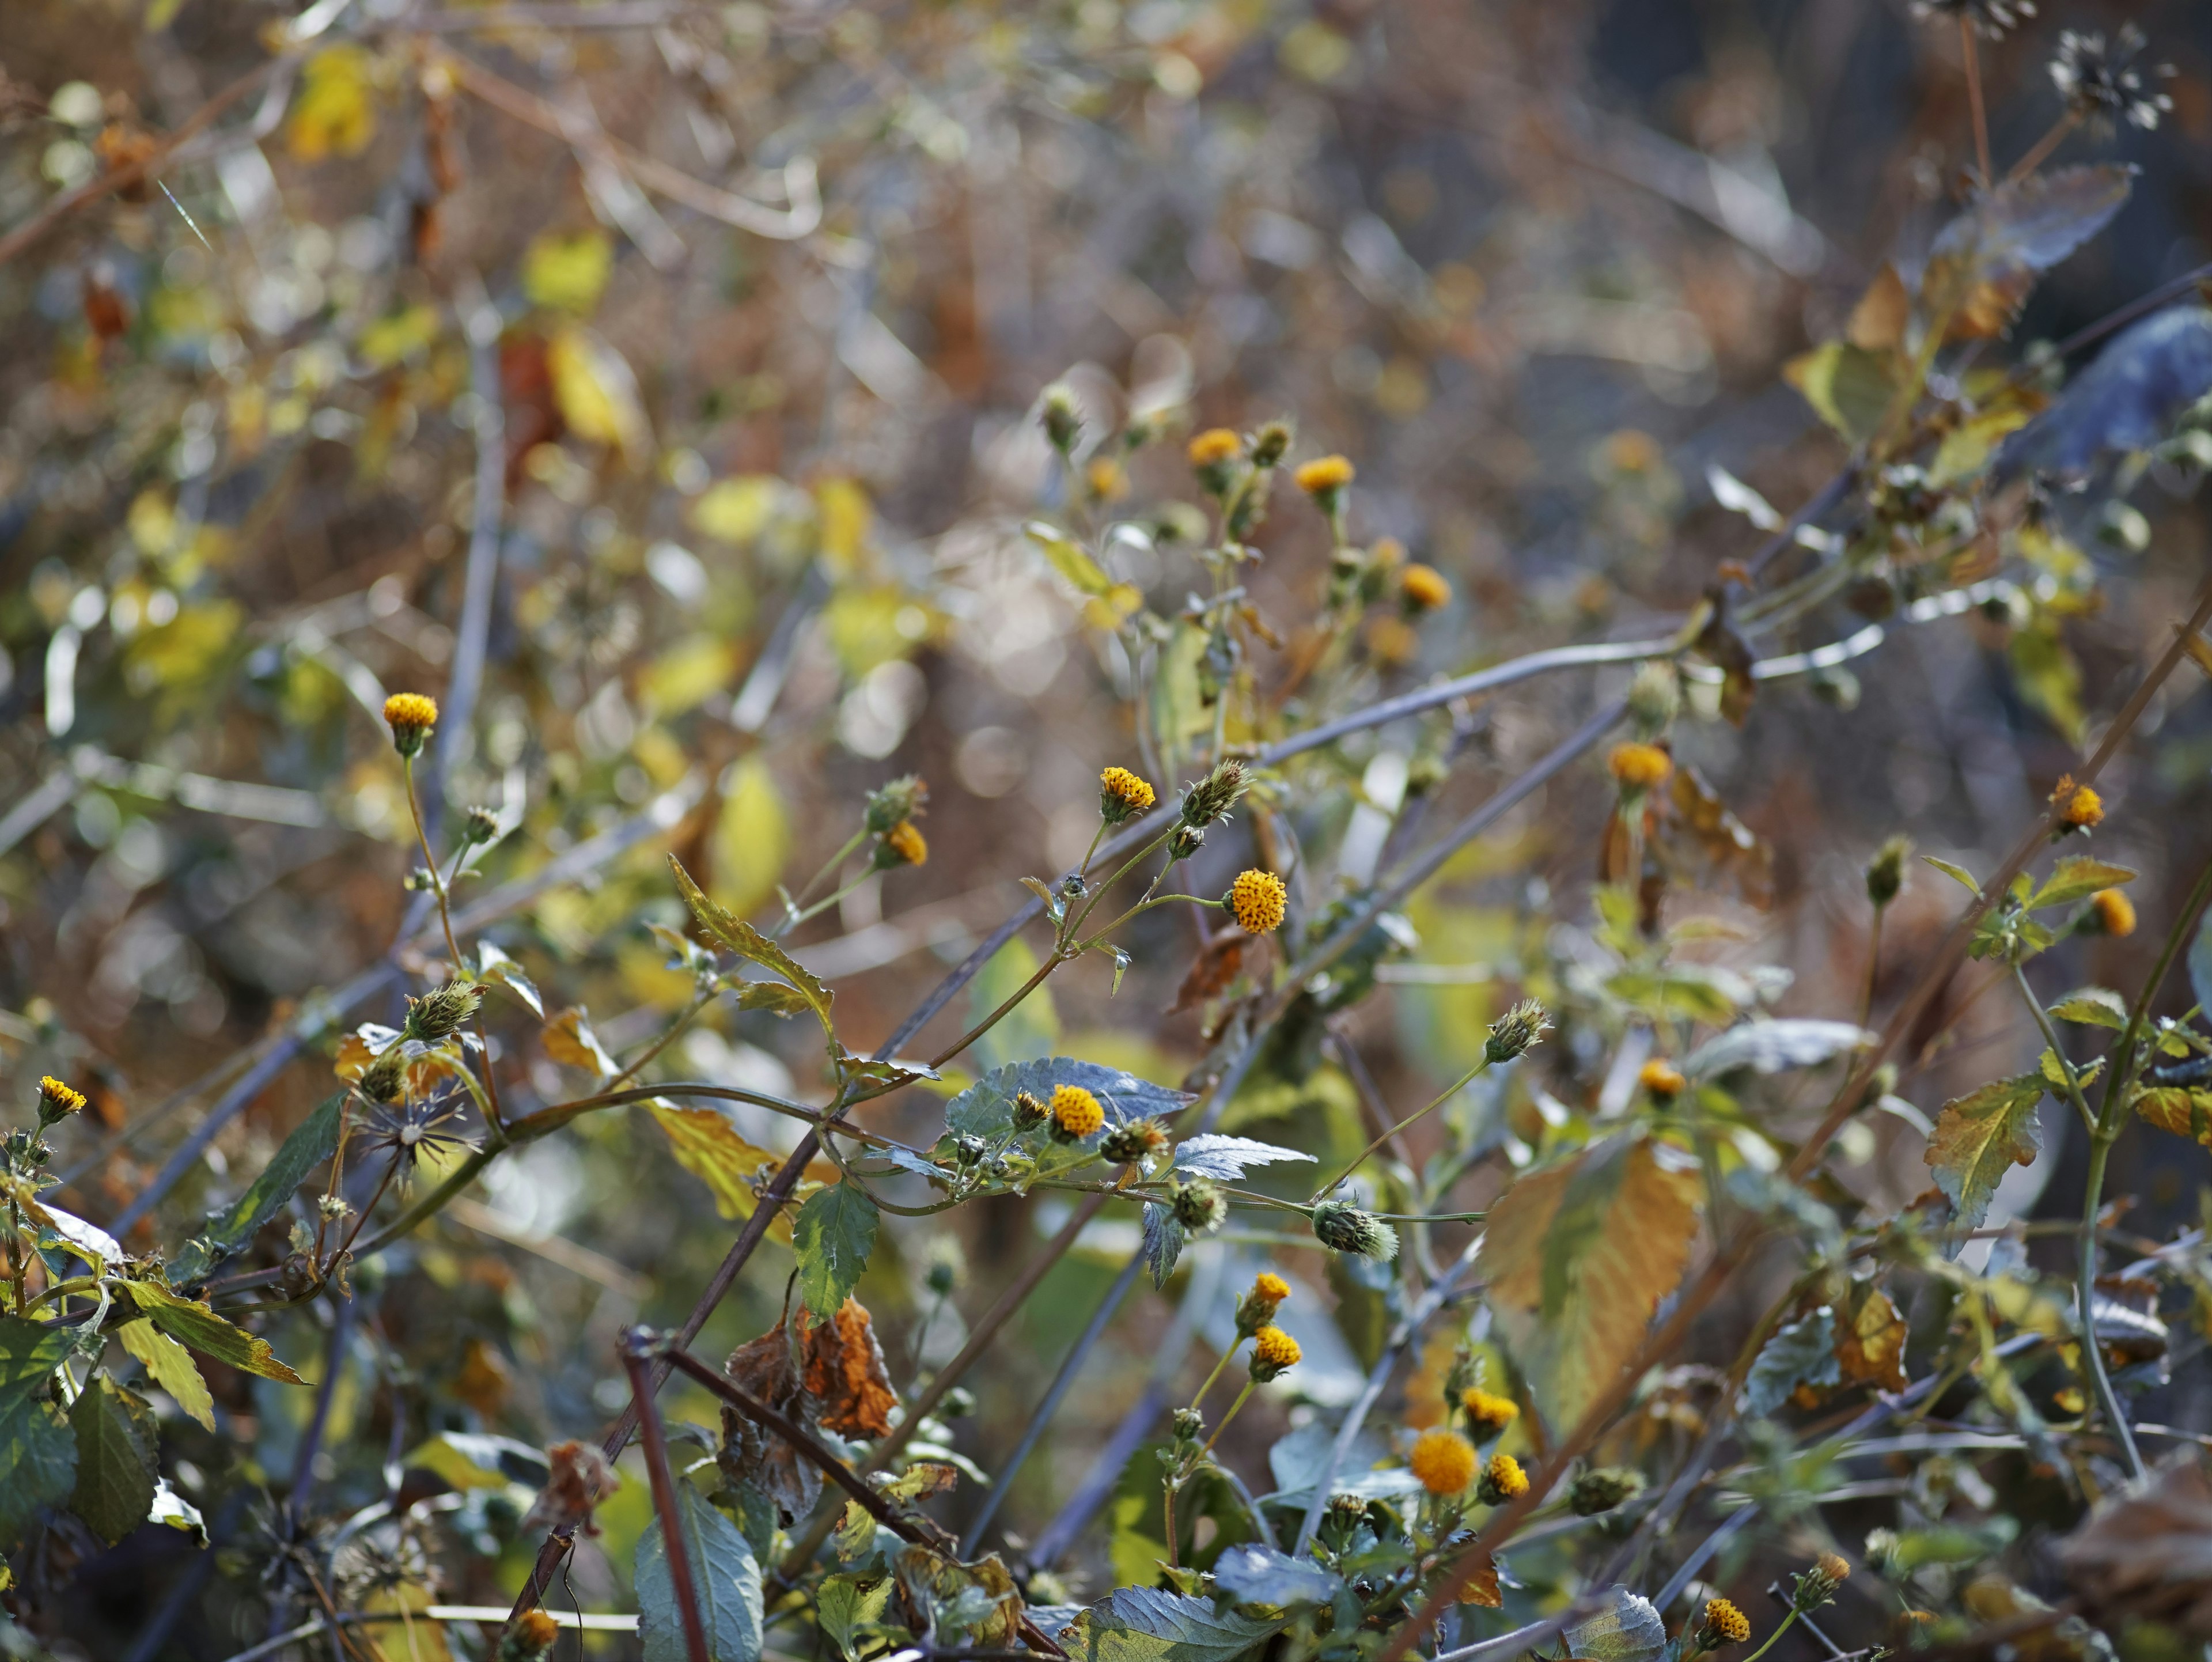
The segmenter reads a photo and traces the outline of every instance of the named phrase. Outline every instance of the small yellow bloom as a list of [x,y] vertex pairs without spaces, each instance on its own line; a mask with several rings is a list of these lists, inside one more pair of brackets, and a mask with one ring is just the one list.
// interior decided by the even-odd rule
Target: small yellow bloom
[[1677,1068],[1663,1059],[1655,1058],[1645,1062],[1639,1071],[1639,1083],[1652,1096],[1662,1099],[1670,1099],[1679,1094],[1686,1087],[1686,1078]]
[[918,867],[927,863],[928,850],[926,839],[910,820],[902,820],[889,830],[882,838],[884,848],[897,857],[896,862]]
[[1251,1289],[1251,1295],[1279,1306],[1291,1296],[1291,1288],[1287,1282],[1271,1271],[1261,1271],[1256,1275]]
[[1316,496],[1340,490],[1352,482],[1356,473],[1353,465],[1343,456],[1333,454],[1301,464],[1294,472],[1294,480],[1299,489]]
[[1267,1383],[1298,1363],[1303,1355],[1297,1340],[1279,1327],[1270,1324],[1261,1327],[1254,1336],[1254,1346],[1249,1366],[1252,1379],[1261,1383]]
[[1261,1329],[1270,1327],[1279,1306],[1291,1295],[1288,1283],[1270,1271],[1258,1273],[1250,1289],[1238,1301],[1236,1314],[1237,1331],[1240,1337],[1255,1336]]
[[1243,871],[1234,880],[1228,897],[1228,906],[1238,924],[1249,934],[1257,935],[1271,933],[1282,924],[1285,914],[1286,890],[1280,878],[1273,874],[1255,868]]
[[55,1119],[82,1111],[87,1105],[87,1099],[84,1094],[70,1087],[62,1081],[49,1075],[41,1077],[39,1083],[42,1112]]
[[1200,432],[1191,440],[1188,447],[1188,460],[1196,467],[1217,467],[1241,454],[1242,441],[1235,432],[1228,429],[1216,428]]
[[1607,758],[1608,772],[1624,789],[1642,790],[1651,788],[1665,782],[1673,770],[1673,761],[1668,752],[1659,746],[1630,740],[1615,746]]
[[[514,1624],[512,1635],[519,1648],[516,1653],[524,1658],[538,1659],[548,1655],[560,1635],[559,1624],[542,1608],[526,1612]],[[501,1653],[503,1659],[507,1653],[503,1647]]]
[[1516,1420],[1520,1412],[1519,1405],[1510,1398],[1488,1392],[1476,1386],[1463,1393],[1462,1405],[1470,1428],[1480,1440],[1486,1440],[1499,1434]]
[[1091,460],[1085,471],[1086,484],[1091,498],[1098,502],[1109,502],[1119,500],[1128,493],[1129,486],[1127,476],[1119,461],[1110,458],[1101,457]]
[[1837,1554],[1823,1551],[1816,1558],[1816,1566],[1820,1574],[1832,1582],[1840,1584],[1850,1577],[1850,1567],[1848,1562]]
[[1437,1495],[1456,1495],[1465,1490],[1474,1477],[1478,1463],[1476,1450],[1466,1439],[1449,1431],[1433,1430],[1422,1434],[1415,1443],[1409,1457],[1410,1470],[1428,1492]]
[[2087,831],[2100,823],[2106,816],[2100,794],[2087,784],[2076,786],[2070,775],[2063,776],[2050,798],[2053,802],[2061,804],[2060,825],[2068,831]]
[[1750,1631],[1748,1620],[1738,1607],[1726,1598],[1714,1598],[1705,1606],[1703,1627],[1715,1643],[1739,1643],[1748,1638]]
[[1529,1487],[1529,1480],[1517,1461],[1511,1456],[1500,1452],[1492,1455],[1485,1468],[1477,1496],[1486,1504],[1494,1506],[1525,1494]]
[[1430,565],[1416,563],[1406,565],[1400,577],[1400,594],[1404,604],[1412,612],[1436,612],[1449,604],[1453,595],[1449,581]]
[[2132,934],[2137,924],[2136,910],[2130,898],[2120,890],[2109,888],[2096,892],[2091,898],[2091,905],[2099,931],[2111,935],[2123,937]]
[[1049,1104],[1049,1113],[1057,1134],[1071,1141],[1078,1141],[1098,1132],[1104,1122],[1104,1111],[1088,1089],[1071,1084],[1062,1084],[1055,1087]]
[[411,757],[419,752],[425,736],[435,726],[440,712],[434,698],[416,693],[400,693],[389,696],[383,707],[382,714],[392,732],[396,749],[404,757]]
[[1109,824],[1116,824],[1149,810],[1156,804],[1156,794],[1150,783],[1124,767],[1109,765],[1100,776],[1102,817]]

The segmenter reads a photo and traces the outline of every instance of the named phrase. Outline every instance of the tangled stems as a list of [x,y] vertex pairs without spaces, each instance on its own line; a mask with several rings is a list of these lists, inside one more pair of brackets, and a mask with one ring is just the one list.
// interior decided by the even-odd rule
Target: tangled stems
[[[403,768],[409,812],[424,860],[455,976],[463,975],[465,960],[459,948],[451,917],[448,880],[438,870],[437,861],[430,848],[415,784],[415,753],[403,754]],[[477,1036],[483,1047],[483,1087],[477,1103],[494,1136],[502,1136],[503,1117],[494,1073],[489,1038],[480,1006],[475,1018]],[[457,876],[468,844],[454,855],[454,872]],[[464,1072],[473,1095],[477,1093],[473,1075]]]

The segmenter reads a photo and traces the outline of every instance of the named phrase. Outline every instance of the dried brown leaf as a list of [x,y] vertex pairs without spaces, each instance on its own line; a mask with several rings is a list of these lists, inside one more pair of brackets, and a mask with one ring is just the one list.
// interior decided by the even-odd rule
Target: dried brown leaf
[[867,1310],[849,1296],[830,1322],[808,1325],[801,1342],[805,1353],[803,1388],[814,1401],[814,1413],[820,1424],[846,1438],[874,1438],[888,1434],[893,1429],[889,1410],[897,1403]]
[[621,1481],[597,1445],[572,1440],[550,1447],[550,1475],[521,1525],[526,1532],[573,1528],[589,1537],[599,1533],[593,1517],[596,1507],[619,1488]]
[[2102,1501],[2058,1549],[2059,1562],[2069,1580],[2100,1617],[2138,1617],[2179,1626],[2197,1639],[2212,1638],[2212,1475],[2205,1452],[2191,1449],[2181,1452],[2147,1481]]

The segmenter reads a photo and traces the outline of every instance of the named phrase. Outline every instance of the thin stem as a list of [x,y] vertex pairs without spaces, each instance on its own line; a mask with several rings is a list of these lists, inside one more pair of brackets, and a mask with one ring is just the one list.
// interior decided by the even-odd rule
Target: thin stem
[[2086,1176],[2082,1219],[2076,1239],[2076,1300],[2082,1366],[2090,1377],[2100,1408],[2124,1455],[2131,1476],[2140,1480],[2146,1473],[2126,1415],[2110,1380],[2094,1325],[2094,1298],[2098,1264],[2097,1221],[2110,1151],[2117,1134],[2107,1135],[2100,1126],[2091,1136],[2089,1166]]
[[1962,10],[1958,15],[1980,180],[1985,191],[1994,183],[1986,114],[1981,82],[1978,45],[1970,17]]
[[1056,948],[1018,989],[945,1051],[932,1060],[930,1067],[939,1068],[988,1032],[1016,1008],[1048,977],[1065,959]]
[[1334,1178],[1315,1190],[1307,1204],[1317,1203],[1322,1197],[1350,1178],[1376,1152],[1445,1103],[1486,1071],[1492,1065],[1486,1051],[1483,1057],[1448,1088],[1419,1110],[1401,1120],[1377,1135]]
[[1219,901],[1194,895],[1180,894],[1154,896],[1148,890],[1146,898],[1074,946],[1073,955],[1079,955],[1092,949],[1105,938],[1135,916],[1162,905],[1182,902],[1211,907],[1218,906]]
[[771,939],[779,938],[810,914],[799,913],[797,908],[818,885],[833,874],[839,866],[861,846],[868,834],[865,823],[808,880],[788,901],[786,910],[786,917],[769,932]]
[[2029,151],[2016,162],[2007,176],[2007,183],[2015,183],[2033,174],[2079,125],[2080,117],[2069,109],[2059,118]]
[[445,884],[438,870],[436,859],[430,848],[416,791],[414,775],[415,757],[411,754],[403,758],[403,770],[410,818],[425,862],[455,974],[461,974],[463,962],[452,925]]
[[1249,1397],[1255,1388],[1255,1381],[1249,1378],[1218,1426],[1210,1435],[1200,1451],[1201,1456],[1209,1454],[1215,1443]]
[[634,1329],[624,1334],[621,1345],[622,1359],[639,1417],[641,1434],[653,1501],[662,1531],[662,1545],[684,1635],[688,1662],[711,1662],[689,1558],[689,1545],[676,1498],[663,1428],[653,1398],[642,1341],[646,1336]]
[[1798,1620],[1799,1612],[1793,1608],[1776,1628],[1766,1641],[1747,1657],[1742,1662],[1758,1662],[1791,1627]]
[[1863,1029],[1870,1020],[1878,978],[1882,928],[1887,906],[1878,903],[1874,908],[1869,933],[1868,964],[1860,1006],[1859,1026]]
[[2093,1138],[2098,1134],[2098,1125],[2087,1105],[2080,1087],[2077,1074],[2061,1046],[2059,1038],[2026,977],[2023,966],[2016,961],[2012,966],[2014,981],[2064,1077],[2064,1094],[2086,1130]]
[[1243,1342],[1241,1337],[1223,1353],[1191,1401],[1190,1409],[1196,1412],[1202,1405],[1203,1402]]

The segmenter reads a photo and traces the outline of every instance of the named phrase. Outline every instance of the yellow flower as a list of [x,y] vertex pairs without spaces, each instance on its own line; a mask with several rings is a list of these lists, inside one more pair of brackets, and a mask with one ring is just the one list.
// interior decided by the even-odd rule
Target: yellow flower
[[1662,783],[1671,774],[1674,764],[1668,752],[1658,746],[1630,740],[1616,746],[1607,758],[1608,772],[1626,790],[1645,790]]
[[2100,823],[2105,817],[2101,799],[2096,791],[2086,784],[2076,786],[2070,775],[2062,776],[2051,798],[2053,802],[2061,804],[2060,825],[2066,831],[2087,831]]
[[1084,1087],[1071,1084],[1062,1084],[1054,1088],[1049,1105],[1049,1112],[1056,1134],[1070,1141],[1080,1140],[1098,1132],[1104,1122],[1104,1111],[1091,1093]]
[[1485,1468],[1477,1496],[1486,1505],[1495,1506],[1526,1493],[1529,1487],[1529,1480],[1517,1461],[1511,1456],[1500,1452],[1492,1455]]
[[1240,926],[1249,934],[1257,935],[1273,932],[1283,923],[1285,910],[1286,892],[1281,879],[1274,874],[1257,869],[1246,869],[1235,879],[1227,898],[1228,907]]
[[1479,1440],[1486,1440],[1499,1434],[1518,1417],[1521,1408],[1512,1399],[1491,1393],[1476,1387],[1463,1392],[1462,1404],[1470,1428]]
[[437,703],[429,697],[414,693],[400,693],[389,696],[383,707],[383,716],[392,731],[396,750],[404,757],[411,757],[419,752],[424,738],[435,725],[439,714]]
[[1410,1470],[1430,1494],[1438,1495],[1456,1495],[1465,1490],[1474,1476],[1478,1464],[1475,1448],[1466,1439],[1449,1431],[1435,1430],[1423,1434],[1415,1442],[1409,1458]]
[[1251,1289],[1251,1295],[1278,1306],[1287,1300],[1291,1294],[1290,1284],[1271,1271],[1261,1271],[1256,1275]]
[[1118,460],[1101,456],[1091,461],[1085,471],[1086,484],[1092,500],[1102,502],[1115,502],[1127,494],[1129,487],[1127,475]]
[[1839,1584],[1849,1578],[1850,1572],[1850,1562],[1833,1552],[1821,1552],[1816,1559],[1816,1566],[1820,1574],[1832,1582]]
[[1713,1643],[1739,1643],[1748,1638],[1750,1631],[1750,1624],[1741,1610],[1730,1601],[1724,1598],[1709,1600],[1705,1608],[1703,1627]]
[[927,862],[928,853],[926,839],[910,820],[902,820],[884,834],[883,848],[896,858],[892,862],[920,867]]
[[1254,1336],[1254,1346],[1249,1366],[1252,1379],[1265,1384],[1299,1363],[1303,1355],[1297,1342],[1280,1328],[1271,1324],[1261,1327]]
[[1685,1076],[1674,1066],[1663,1059],[1655,1058],[1645,1062],[1639,1071],[1639,1082],[1645,1090],[1656,1098],[1668,1099],[1679,1094],[1686,1086]]
[[40,1078],[39,1086],[42,1117],[52,1120],[82,1111],[87,1105],[87,1097],[58,1079],[49,1075]]
[[1406,566],[1400,575],[1400,591],[1402,602],[1410,612],[1421,612],[1437,611],[1449,603],[1453,594],[1449,581],[1433,568],[1424,563],[1415,563]]
[[[514,1625],[510,1638],[515,1657],[534,1662],[547,1656],[560,1635],[559,1624],[544,1609],[537,1609],[525,1613]],[[502,1662],[509,1656],[509,1647],[503,1646],[499,1653]]]
[[1202,431],[1192,439],[1188,447],[1188,460],[1196,467],[1218,467],[1242,454],[1242,441],[1235,432],[1227,429],[1217,428]]
[[1304,463],[1296,469],[1293,477],[1298,488],[1317,497],[1340,490],[1352,483],[1355,476],[1354,466],[1344,456],[1333,454]]
[[1100,775],[1102,816],[1110,825],[1150,810],[1157,801],[1155,790],[1147,782],[1122,766],[1109,766]]
[[2137,923],[2136,911],[2130,899],[2121,890],[2110,888],[2096,892],[2091,898],[2092,912],[2099,932],[2121,937],[2133,934]]
[[1260,1271],[1248,1293],[1239,1300],[1236,1312],[1237,1331],[1240,1336],[1253,1336],[1263,1329],[1270,1326],[1279,1306],[1290,1297],[1289,1284],[1271,1271]]

